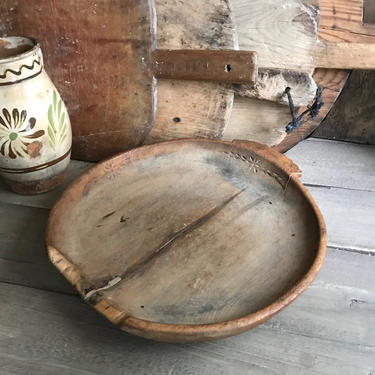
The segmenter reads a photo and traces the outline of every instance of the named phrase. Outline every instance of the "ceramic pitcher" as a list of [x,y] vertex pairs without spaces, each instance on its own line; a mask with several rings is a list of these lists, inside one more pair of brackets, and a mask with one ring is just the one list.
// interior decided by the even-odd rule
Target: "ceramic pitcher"
[[17,37],[1,37],[0,42],[0,175],[13,191],[23,194],[32,194],[41,193],[52,189],[61,183],[66,175],[70,157],[72,138],[70,120],[65,106],[57,90],[44,69],[42,52],[38,42],[31,38]]

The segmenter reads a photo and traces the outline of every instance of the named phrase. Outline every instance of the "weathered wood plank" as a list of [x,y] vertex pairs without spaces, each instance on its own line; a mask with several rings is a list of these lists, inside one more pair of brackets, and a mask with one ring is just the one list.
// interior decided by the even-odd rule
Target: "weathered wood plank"
[[235,20],[237,26],[240,49],[257,51],[259,55],[259,67],[300,70],[312,73],[315,67],[313,56],[317,41],[319,14],[317,9],[311,1],[289,0],[237,0],[232,2],[232,6]]
[[375,254],[375,233],[374,229],[375,217],[375,195],[373,192],[310,186],[309,190],[320,208],[327,225],[328,241],[329,246],[357,251],[370,252]]
[[321,42],[316,51],[316,65],[319,67],[343,69],[373,69],[375,61],[374,57],[375,41],[375,25],[363,24],[363,0],[320,0],[320,15],[319,38]]
[[0,372],[5,375],[14,374],[14,369],[20,370],[16,374],[36,373],[41,374],[61,373],[80,374],[115,374],[132,373],[147,374],[151,373],[166,374],[296,374],[371,374],[375,369],[375,337],[372,333],[375,322],[375,258],[353,253],[329,250],[323,269],[315,282],[297,301],[267,323],[239,336],[210,343],[179,345],[152,342],[130,336],[114,328],[77,297],[64,295],[0,283]]
[[[246,139],[270,145],[278,145],[285,137],[285,129],[291,118],[289,108],[279,104],[251,98],[236,96],[234,102],[232,115],[230,121],[223,134],[223,139],[230,141],[234,139]],[[274,125],[279,123],[279,127]]]
[[285,154],[294,161],[303,172],[301,180],[304,184],[354,189],[371,191],[375,192],[375,146],[358,145],[353,143],[329,141],[316,139],[312,139],[302,142],[289,151]]
[[74,293],[73,289],[65,279],[55,269],[49,262],[45,249],[45,230],[47,219],[49,212],[48,210],[9,204],[0,203],[0,210],[2,214],[0,218],[0,279],[2,281],[44,289],[70,293]]

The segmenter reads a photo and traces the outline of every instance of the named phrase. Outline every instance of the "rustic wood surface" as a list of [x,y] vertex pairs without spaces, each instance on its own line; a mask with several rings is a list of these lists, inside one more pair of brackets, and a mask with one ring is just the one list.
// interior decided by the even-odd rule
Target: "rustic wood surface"
[[322,43],[318,46],[317,53],[316,66],[328,68],[345,69],[374,69],[375,61],[375,25],[371,24],[364,24],[364,19],[363,15],[372,11],[368,6],[364,8],[364,4],[363,0],[320,0],[320,26],[319,38]]
[[197,50],[185,49],[181,50],[161,49],[157,49],[152,52],[154,77],[164,79],[171,79],[197,81],[206,81],[228,83],[245,83],[253,86],[258,79],[257,55],[256,52],[246,51],[222,50]]
[[[325,104],[321,109],[318,115],[314,118],[309,117],[303,125],[286,136],[280,143],[275,145],[276,149],[281,152],[284,152],[290,149],[311,134],[321,123],[329,113],[333,105],[334,106],[337,99],[340,95],[349,75],[349,71],[344,70],[326,69],[317,69],[313,76],[317,84],[323,88],[322,98]],[[300,109],[301,112],[304,109]],[[289,116],[289,122],[290,120],[290,114]]]
[[[298,179],[299,169],[284,156],[265,146],[245,141],[235,143],[193,139],[181,141],[174,141],[133,150],[100,164],[86,173],[64,193],[52,211],[48,226],[46,243],[51,261],[92,305],[124,330],[146,337],[170,341],[197,341],[223,337],[242,332],[266,320],[295,299],[311,282],[320,268],[325,252],[326,234],[324,222]],[[265,231],[274,235],[264,237]]]
[[322,123],[320,127],[314,132],[314,137],[333,139],[369,144],[375,144],[375,121],[374,117],[375,105],[375,72],[371,71],[353,71],[343,91],[335,105],[327,117]]
[[[375,97],[374,89],[375,81],[375,72],[371,71],[353,71],[350,76],[341,96],[325,120],[314,134],[314,136],[324,138],[365,143],[375,144],[375,129],[373,116]],[[375,2],[372,0],[364,0],[364,9],[363,20],[365,24],[375,24]]]
[[[66,100],[73,119],[74,140],[73,155],[82,159],[96,159],[90,153],[94,149],[116,146],[115,152],[125,144],[129,146],[142,142],[151,143],[160,140],[194,136],[217,137],[228,137],[232,134],[239,134],[241,139],[260,130],[255,138],[248,138],[270,145],[278,145],[284,138],[288,108],[281,106],[277,110],[273,103],[267,104],[252,99],[240,98],[233,107],[233,93],[225,86],[211,83],[159,81],[157,97],[158,107],[154,126],[149,134],[150,124],[140,119],[152,116],[152,111],[143,111],[137,118],[142,124],[137,126],[136,134],[130,130],[134,124],[130,116],[119,112],[124,102],[118,77],[128,64],[122,64],[123,56],[103,52],[100,48],[90,47],[91,42],[95,45],[103,43],[109,27],[106,15],[114,9],[103,8],[104,2],[87,1],[58,3],[54,0],[36,6],[24,0],[16,3],[10,0],[4,0],[0,5],[3,16],[0,26],[3,33],[31,33],[41,40],[46,59],[47,69]],[[261,62],[263,67],[293,68],[311,73],[314,66],[311,50],[317,36],[318,15],[315,0],[305,1],[289,0],[286,5],[280,0],[269,0],[265,3],[234,0],[233,5],[234,18],[238,25],[240,48],[259,48],[262,55]],[[157,31],[159,48],[238,49],[237,37],[227,0],[218,0],[181,2],[177,0],[157,1],[155,6],[158,17]],[[285,75],[279,75],[280,79],[273,79],[260,90],[240,90],[241,93],[285,102],[285,98],[277,98],[282,91],[280,85],[294,85],[294,79],[285,79]],[[109,66],[105,67],[106,76],[89,78],[91,64],[98,65],[102,58],[110,59]],[[110,22],[112,32],[108,48],[112,48],[120,40],[114,33],[116,27],[126,34],[116,22]],[[34,23],[41,11],[50,14],[49,23]],[[83,7],[85,12],[73,11],[74,19],[60,17],[66,14],[66,9],[77,9],[73,7]],[[105,146],[105,140],[110,131],[115,131],[116,138],[112,144]],[[82,30],[80,22],[69,23],[82,16],[88,24]],[[305,103],[312,95],[314,85],[309,85],[308,94],[300,103]],[[89,50],[92,61],[82,61],[81,56]],[[96,37],[87,26],[103,34]],[[82,124],[87,116],[90,120],[87,129]],[[124,11],[121,7],[115,18],[119,18]],[[326,107],[330,108],[334,104],[326,99]],[[110,7],[118,7],[120,2],[112,2]],[[84,87],[77,84],[84,76]],[[57,43],[60,48],[56,49],[56,35],[60,36]],[[262,8],[262,16],[253,17],[258,13]],[[20,22],[24,15],[29,22]],[[117,97],[112,101],[110,93]],[[85,117],[79,115],[83,110]],[[92,103],[99,103],[96,107]]]
[[[321,25],[318,30],[319,18],[318,7],[320,5],[327,9],[323,14],[325,27],[330,29],[334,28],[335,20],[331,15],[333,9],[327,5],[327,0],[317,1],[313,0],[307,1],[291,0],[287,2],[280,0],[250,2],[243,0],[235,0],[232,5],[239,37],[240,48],[247,49],[252,48],[261,51],[259,61],[260,69],[274,66],[301,69],[307,72],[313,72],[316,65],[313,56],[319,33],[319,38],[324,40],[325,36]],[[250,98],[236,97],[233,108],[232,116],[224,132],[223,138],[229,140],[234,138],[251,139],[274,147],[283,152],[291,148],[312,133],[320,124],[334,104],[345,84],[348,76],[348,71],[331,69],[316,69],[313,77],[316,83],[323,88],[323,97],[325,104],[320,113],[315,119],[308,119],[304,125],[287,136],[284,129],[290,120],[290,113],[288,108]],[[254,13],[260,12],[260,8],[263,12],[257,17],[253,17]],[[343,15],[344,10],[340,9],[337,16]]]
[[[39,196],[21,198],[0,188],[3,215],[0,219],[2,229],[12,212],[14,220],[1,232],[0,281],[0,372],[5,375],[39,374],[121,374],[128,373],[151,374],[285,374],[370,374],[375,372],[374,312],[375,300],[375,257],[353,251],[329,248],[323,268],[312,286],[289,307],[266,323],[242,335],[210,343],[177,345],[156,343],[131,336],[119,331],[74,295],[74,291],[47,260],[42,239],[46,219],[52,202],[51,193]],[[345,143],[315,140],[309,140],[292,150],[290,156],[305,171],[303,181],[323,193],[330,190],[322,185],[335,186],[339,197],[343,190],[354,193],[350,199],[339,203],[347,208],[344,218],[331,214],[331,221],[340,222],[348,233],[343,248],[349,249],[358,236],[356,220],[363,214],[357,210],[356,200],[371,184],[367,172],[372,167],[374,147],[351,145]],[[88,165],[73,161],[73,169],[78,173]],[[335,227],[327,219],[329,237],[335,234]],[[345,218],[353,216],[353,225],[346,226]],[[23,233],[20,224],[26,229],[31,223],[34,229]],[[323,197],[319,205],[324,211],[327,199]],[[318,162],[316,155],[320,155],[323,161],[314,168],[314,162]],[[325,171],[321,178],[317,170],[323,166]],[[375,241],[371,240],[371,250],[375,250]],[[374,222],[375,218],[369,215],[368,220]],[[373,233],[371,228],[366,237]],[[348,177],[353,173],[352,182]]]
[[[2,33],[32,35],[40,40],[45,57],[47,70],[67,103],[73,125],[73,156],[85,160],[96,160],[144,142],[153,126],[155,104],[150,73],[143,64],[150,65],[151,39],[151,23],[156,20],[150,14],[150,1],[103,1],[84,0],[59,2],[54,0],[31,2],[25,0],[17,2],[4,0],[0,4],[0,12],[3,16],[0,25]],[[157,3],[159,21],[158,26],[159,48],[167,48],[167,43],[173,43],[169,31],[177,41],[171,48],[192,48],[189,38],[200,43],[201,48],[236,48],[232,21],[227,0],[192,1],[187,4],[172,0],[166,4],[163,0]],[[228,118],[232,107],[233,93],[218,84],[193,82],[191,87],[174,82],[179,90],[171,88],[171,83],[167,81],[159,87],[159,115],[156,119],[156,127],[161,118],[167,118],[168,124],[175,125],[174,119],[179,116],[183,123],[189,123],[183,114],[193,112],[197,114],[197,124],[202,117],[212,128],[213,134],[220,134],[220,129]],[[49,22],[37,22],[41,14],[48,14]],[[169,111],[164,112],[163,104],[167,103]],[[197,109],[192,110],[197,102]]]
[[[154,126],[144,143],[153,143],[161,140],[195,136],[220,138],[231,114],[234,98],[234,94],[226,85],[209,82],[191,82],[162,79],[158,81],[157,104],[157,111]],[[157,18],[157,44],[160,49],[238,49],[237,37],[232,18],[228,0],[210,0],[203,2],[199,0],[186,1],[182,2],[178,0],[155,0]]]
[[[154,119],[155,94],[151,69],[151,49],[153,45],[151,26],[153,21],[148,0],[106,1],[79,0],[55,1],[21,1],[17,2],[5,0],[0,3],[1,23],[1,33],[33,36],[40,41],[46,64],[46,70],[57,87],[67,105],[73,128],[73,155],[78,158],[89,160],[98,160],[124,149],[124,144],[133,147],[143,143],[151,129]],[[48,18],[48,22],[36,22],[43,19],[43,14]]]
[[271,101],[289,106],[288,98],[285,92],[285,88],[288,87],[293,91],[293,102],[296,107],[303,107],[312,103],[316,95],[317,86],[311,75],[305,72],[287,70],[263,69],[259,69],[257,82],[254,84],[248,84],[232,85],[235,93],[239,96],[251,97],[259,99]]

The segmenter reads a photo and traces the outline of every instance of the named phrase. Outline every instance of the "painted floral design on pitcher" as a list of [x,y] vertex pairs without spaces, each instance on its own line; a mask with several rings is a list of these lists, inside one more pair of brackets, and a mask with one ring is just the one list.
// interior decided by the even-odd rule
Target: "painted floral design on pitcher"
[[25,157],[28,153],[28,146],[32,143],[30,140],[42,137],[46,132],[43,130],[33,130],[37,120],[33,117],[26,121],[27,117],[27,111],[22,109],[21,114],[17,108],[13,109],[12,116],[6,108],[3,108],[2,113],[3,116],[0,115],[0,152],[3,156],[8,155],[11,159],[15,159],[17,157]]
[[54,85],[51,81],[44,68],[43,57],[39,44],[33,38],[17,37],[0,37],[0,175],[13,191],[18,193],[27,194],[41,193],[52,189],[60,184],[66,177],[71,154],[72,135],[69,117],[64,103]]
[[50,142],[50,146],[55,149],[57,145],[62,144],[65,140],[67,136],[67,132],[66,111],[62,110],[63,103],[60,97],[58,101],[56,90],[53,93],[53,102],[50,106],[48,110],[48,121],[49,119],[48,133]]

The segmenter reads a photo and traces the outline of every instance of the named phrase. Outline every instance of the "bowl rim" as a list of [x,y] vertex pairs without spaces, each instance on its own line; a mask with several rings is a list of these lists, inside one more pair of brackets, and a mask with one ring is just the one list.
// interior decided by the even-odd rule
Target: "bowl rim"
[[184,138],[147,145],[117,154],[98,163],[86,171],[69,185],[57,201],[52,209],[48,219],[46,234],[46,247],[50,260],[59,270],[76,288],[84,298],[85,294],[81,284],[84,278],[80,270],[51,245],[51,233],[53,229],[53,221],[59,209],[59,205],[68,194],[85,181],[90,181],[90,174],[100,170],[112,161],[121,161],[132,153],[139,152],[146,157],[157,154],[159,149],[165,146],[187,142],[209,143],[221,145],[230,145],[253,152],[290,176],[289,177],[289,184],[291,180],[307,201],[317,221],[319,232],[318,246],[315,257],[308,271],[290,288],[280,297],[270,304],[262,309],[235,319],[215,323],[195,324],[183,324],[163,323],[145,320],[128,315],[105,297],[92,306],[114,324],[126,331],[141,336],[157,340],[179,342],[210,340],[229,336],[246,331],[266,321],[286,307],[305,291],[314,280],[321,268],[326,254],[327,238],[326,226],[322,215],[316,203],[307,189],[299,179],[300,175],[298,167],[288,158],[270,147],[252,141],[227,141],[199,138]]

